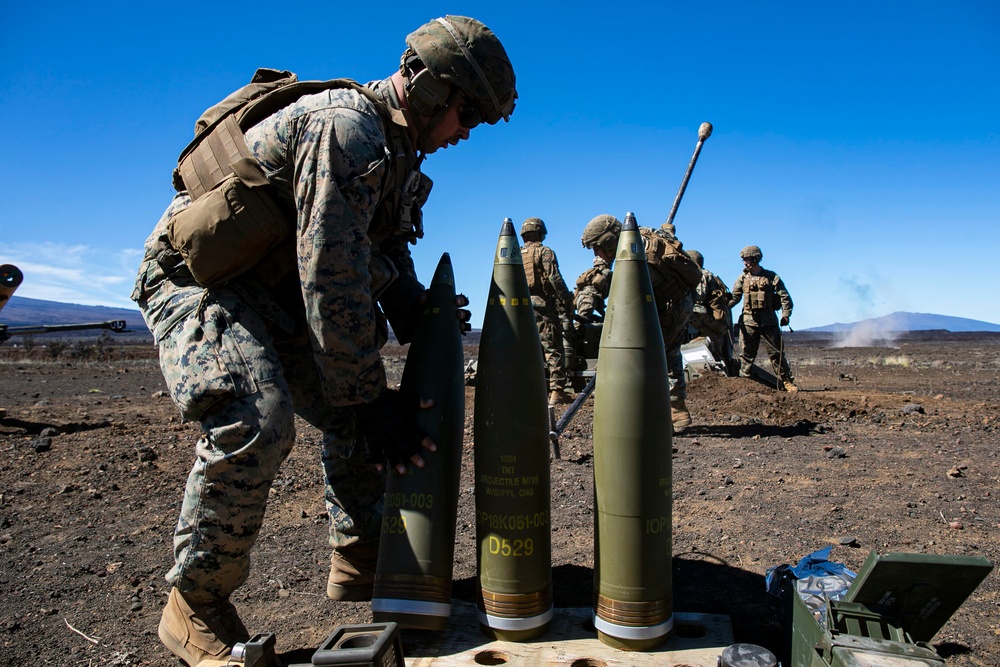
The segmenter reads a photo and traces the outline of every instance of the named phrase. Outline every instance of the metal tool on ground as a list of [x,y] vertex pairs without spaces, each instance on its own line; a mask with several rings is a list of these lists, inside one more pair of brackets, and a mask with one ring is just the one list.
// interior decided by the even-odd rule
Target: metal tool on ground
[[561,460],[559,441],[559,437],[582,405],[594,390],[596,383],[596,375],[590,379],[585,387],[579,392],[560,418],[556,421],[549,434],[552,445],[554,457]]
[[397,624],[391,622],[356,625],[342,625],[337,627],[312,654],[310,662],[285,664],[279,661],[275,651],[276,636],[272,633],[255,634],[249,641],[236,644],[232,650],[230,658],[223,660],[210,659],[202,661],[197,667],[404,667],[405,663],[402,641]]

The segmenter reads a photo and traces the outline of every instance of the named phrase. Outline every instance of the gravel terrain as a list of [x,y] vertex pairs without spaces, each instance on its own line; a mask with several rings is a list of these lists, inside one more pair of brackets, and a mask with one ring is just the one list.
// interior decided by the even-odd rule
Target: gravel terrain
[[[673,507],[675,610],[729,614],[736,639],[778,649],[783,632],[763,585],[765,570],[835,543],[831,558],[857,571],[869,551],[978,555],[996,563],[1000,554],[1000,459],[1000,334],[911,334],[882,347],[838,348],[818,337],[788,336],[789,355],[801,392],[788,395],[750,380],[705,374],[688,386],[694,425],[674,438]],[[0,532],[0,665],[177,665],[157,639],[156,628],[168,591],[163,575],[171,563],[171,535],[199,427],[181,421],[168,397],[151,348],[105,348],[99,354],[51,357],[40,345],[31,355],[7,346],[0,352]],[[297,445],[274,485],[250,580],[233,598],[251,632],[276,632],[279,651],[301,659],[301,650],[318,645],[337,624],[370,621],[367,603],[333,603],[324,596],[329,562],[316,431],[300,423]],[[592,401],[587,402],[561,438],[561,459],[552,459],[553,568],[556,607],[582,607],[591,604],[593,496]],[[1000,586],[993,572],[932,642],[951,666],[1000,665]],[[472,387],[467,389],[467,433],[457,533],[454,598],[471,601],[476,597],[472,457]],[[390,371],[398,379],[405,350],[388,349]]]

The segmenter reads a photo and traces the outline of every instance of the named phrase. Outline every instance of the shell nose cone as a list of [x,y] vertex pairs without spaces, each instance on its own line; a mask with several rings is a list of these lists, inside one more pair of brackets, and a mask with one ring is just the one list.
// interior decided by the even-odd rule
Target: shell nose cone
[[438,284],[455,285],[454,278],[453,268],[449,253],[443,253],[435,270],[431,283],[432,286]]
[[626,214],[624,222],[622,227],[622,231],[637,231],[638,229],[637,221],[633,212],[629,211]]

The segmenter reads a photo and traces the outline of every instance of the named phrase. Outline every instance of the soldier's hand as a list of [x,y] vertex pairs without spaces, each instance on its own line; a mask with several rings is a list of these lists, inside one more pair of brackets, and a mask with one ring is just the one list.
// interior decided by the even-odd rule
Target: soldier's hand
[[[463,294],[457,294],[454,299],[454,303],[457,308],[456,312],[456,316],[459,321],[460,332],[464,335],[471,330],[471,312],[465,308],[469,303],[468,298]],[[420,308],[428,301],[428,295],[426,291],[420,294],[416,304],[416,310]]]
[[471,331],[471,312],[464,307],[469,306],[469,301],[466,295],[460,293],[455,296],[454,302],[458,309],[456,315],[460,323],[460,330],[463,336],[468,332]]
[[790,320],[788,316],[782,316],[780,319],[780,326],[786,326],[788,325]]
[[401,475],[409,473],[409,463],[422,469],[426,464],[420,453],[421,448],[436,452],[436,443],[421,430],[416,421],[416,410],[431,408],[433,401],[403,394],[397,390],[385,389],[374,401],[355,407],[358,430],[365,438],[368,448],[368,455],[378,471],[382,471],[386,462]]

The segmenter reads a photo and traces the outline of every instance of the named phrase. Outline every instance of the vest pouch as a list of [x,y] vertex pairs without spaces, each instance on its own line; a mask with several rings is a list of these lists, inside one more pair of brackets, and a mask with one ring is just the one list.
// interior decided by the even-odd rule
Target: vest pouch
[[216,186],[173,217],[168,224],[168,236],[171,245],[180,253],[196,281],[206,287],[222,284],[250,269],[287,236],[291,228],[282,209],[271,193],[269,182],[254,158],[245,158],[230,164],[233,171]]
[[536,295],[543,295],[543,287],[541,279],[538,275],[538,247],[534,246],[530,248],[526,247],[521,248],[523,268],[525,272],[529,293]]

